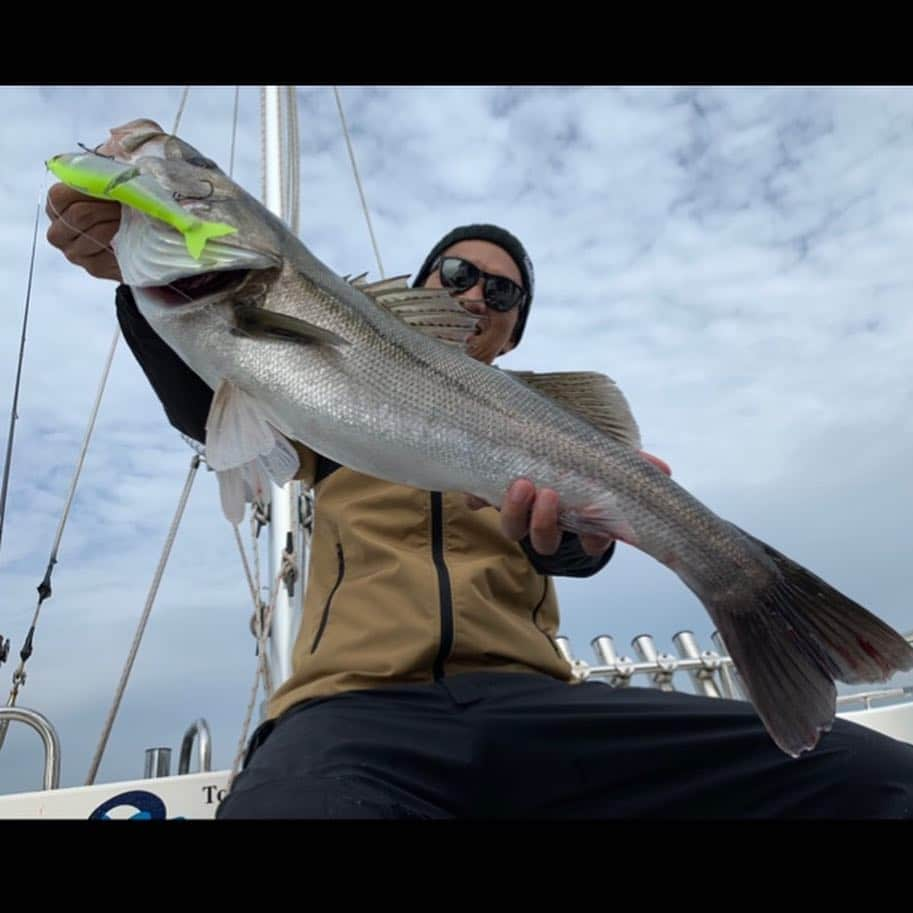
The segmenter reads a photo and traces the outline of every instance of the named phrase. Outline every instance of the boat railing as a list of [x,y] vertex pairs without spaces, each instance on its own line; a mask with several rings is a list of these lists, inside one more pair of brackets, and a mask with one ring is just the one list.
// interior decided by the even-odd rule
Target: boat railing
[[0,721],[16,721],[25,723],[38,732],[44,744],[45,750],[45,767],[43,781],[43,790],[58,789],[60,776],[60,744],[58,735],[54,727],[46,717],[38,712],[27,708],[17,707],[0,707]]
[[[715,649],[702,651],[691,631],[681,631],[672,637],[678,656],[659,651],[651,635],[638,635],[631,643],[637,659],[617,654],[613,638],[608,635],[599,635],[590,641],[598,662],[591,664],[576,657],[566,636],[558,636],[555,641],[564,658],[570,663],[577,680],[602,680],[614,687],[629,687],[637,678],[646,685],[669,691],[677,691],[676,675],[688,674],[696,694],[712,697],[747,700],[747,696],[741,687],[738,673],[718,631],[711,634]],[[837,697],[838,708],[843,709],[852,704],[862,703],[867,710],[878,700],[913,698],[913,686],[891,687],[841,695]],[[912,630],[903,636],[913,645]]]

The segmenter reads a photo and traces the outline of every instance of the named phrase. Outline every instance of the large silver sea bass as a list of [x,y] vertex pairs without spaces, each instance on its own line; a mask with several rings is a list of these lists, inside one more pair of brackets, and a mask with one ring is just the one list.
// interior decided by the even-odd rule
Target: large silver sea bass
[[444,292],[410,290],[399,280],[367,286],[343,279],[325,266],[282,223],[199,152],[150,121],[138,120],[114,130],[102,150],[132,168],[121,180],[139,179],[199,219],[236,226],[238,232],[207,242],[201,256],[192,257],[179,230],[126,205],[114,245],[124,280],[133,288],[139,309],[158,334],[216,391],[207,426],[206,460],[218,472],[226,514],[237,524],[243,515],[245,493],[262,484],[264,468],[280,484],[295,473],[298,459],[283,438],[291,438],[354,470],[421,489],[466,491],[498,505],[512,480],[523,476],[560,494],[560,524],[569,531],[609,533],[669,566],[700,599],[722,635],[756,709],[776,744],[791,756],[814,747],[835,718],[836,680],[852,683],[882,681],[913,666],[913,650],[896,631],[796,563],[715,514],[636,452],[640,442],[635,423],[618,388],[602,375],[540,375],[508,372],[468,358],[461,346],[476,320]]

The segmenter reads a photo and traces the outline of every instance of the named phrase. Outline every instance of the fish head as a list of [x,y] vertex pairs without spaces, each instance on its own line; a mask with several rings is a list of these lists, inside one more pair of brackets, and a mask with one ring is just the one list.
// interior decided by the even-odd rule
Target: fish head
[[[124,282],[143,294],[144,311],[198,308],[231,299],[251,280],[252,274],[279,275],[289,231],[282,221],[236,183],[215,162],[177,136],[165,132],[155,121],[142,119],[111,129],[109,139],[94,151],[129,166],[134,198],[153,201],[147,206],[132,205],[129,198],[123,198],[121,225],[112,242]],[[195,250],[192,243],[194,233],[201,233]],[[222,226],[219,232],[211,232],[211,226]]]

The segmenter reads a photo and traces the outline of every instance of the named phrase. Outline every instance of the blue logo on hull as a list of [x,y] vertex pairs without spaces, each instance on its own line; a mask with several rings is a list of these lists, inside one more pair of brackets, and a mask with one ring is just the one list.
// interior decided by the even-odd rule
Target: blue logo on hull
[[[167,820],[165,803],[161,798],[150,792],[143,790],[131,790],[114,796],[107,800],[96,808],[89,816],[89,820],[112,820],[109,814],[112,810],[123,807],[132,808],[137,811],[126,820]],[[169,820],[184,820],[181,816]]]

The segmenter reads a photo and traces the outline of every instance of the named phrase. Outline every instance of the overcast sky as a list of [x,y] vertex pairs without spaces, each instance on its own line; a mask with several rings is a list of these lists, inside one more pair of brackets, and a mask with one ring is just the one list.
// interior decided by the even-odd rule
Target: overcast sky
[[[909,267],[913,238],[913,90],[901,87],[557,88],[351,87],[341,91],[385,272],[414,273],[430,246],[456,224],[497,222],[523,238],[537,270],[537,293],[522,347],[499,362],[506,369],[603,371],[621,384],[639,421],[646,449],[666,459],[678,481],[715,511],[788,554],[904,632],[912,629],[913,277]],[[62,786],[84,783],[193,453],[170,425],[127,347],[120,344],[71,514],[18,703],[48,715],[62,738]],[[200,716],[212,727],[214,768],[232,764],[255,669],[250,598],[230,528],[219,510],[215,478],[199,473],[97,780],[140,778],[145,748],[170,745],[175,769],[183,731]],[[42,212],[7,513],[0,554],[0,634],[12,640],[10,660],[0,668],[0,702],[4,702],[33,609],[115,324],[114,283],[91,279],[47,244]],[[100,143],[112,127],[142,116],[173,127],[182,87],[80,87],[0,88],[3,162],[0,261],[5,293],[0,315],[0,441],[5,451],[36,206],[52,182],[42,163],[54,154]],[[676,575],[635,550],[621,546],[605,571],[589,580],[558,582],[564,632],[579,657],[592,662],[591,638],[610,633],[623,654],[638,634],[653,633],[660,649],[673,652],[671,635],[686,628],[708,649],[713,623]],[[378,273],[331,87],[300,88],[300,236],[316,255],[339,273]],[[227,170],[231,146],[234,86],[192,88],[178,133]],[[0,754],[0,793],[40,788],[41,746],[34,732],[17,723]],[[260,90],[242,86],[234,172],[240,184],[260,195]]]

